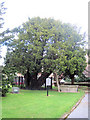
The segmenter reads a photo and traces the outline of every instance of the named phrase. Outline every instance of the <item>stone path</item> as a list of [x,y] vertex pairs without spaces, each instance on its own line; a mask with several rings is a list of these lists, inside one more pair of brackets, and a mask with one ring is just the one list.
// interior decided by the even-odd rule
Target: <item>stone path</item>
[[[80,104],[78,105],[76,109],[74,109],[70,115],[69,114],[68,118],[88,118],[88,120],[90,120],[90,114],[89,116],[90,112],[90,93],[86,93],[88,94],[85,94],[85,96],[82,100]],[[67,118],[67,120],[68,120],[68,119]]]

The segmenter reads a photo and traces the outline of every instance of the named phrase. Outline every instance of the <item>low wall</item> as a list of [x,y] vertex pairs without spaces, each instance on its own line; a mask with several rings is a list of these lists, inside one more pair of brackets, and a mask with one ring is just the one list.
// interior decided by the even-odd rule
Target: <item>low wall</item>
[[60,88],[61,92],[78,92],[78,85],[60,85]]

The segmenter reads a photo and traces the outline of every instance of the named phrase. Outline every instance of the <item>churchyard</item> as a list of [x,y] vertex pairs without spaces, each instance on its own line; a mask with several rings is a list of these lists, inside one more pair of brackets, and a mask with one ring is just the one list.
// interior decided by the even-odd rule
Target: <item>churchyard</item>
[[[27,16],[28,20],[20,23],[22,25],[17,25],[13,26],[11,22],[8,28],[5,28],[4,23],[4,19],[3,15],[7,13],[8,6],[4,7],[4,2],[0,2],[0,26],[1,30],[0,37],[0,60],[3,59],[3,61],[0,66],[0,79],[1,77],[0,85],[0,89],[2,98],[1,99],[0,106],[2,106],[0,113],[2,113],[2,118],[41,118],[62,118],[63,115],[71,110],[74,105],[80,100],[85,93],[83,90],[89,89],[86,86],[90,87],[90,75],[89,77],[90,69],[90,60],[88,59],[90,56],[90,49],[86,48],[87,44],[87,34],[85,31],[81,32],[82,26],[77,26],[77,25],[58,20],[54,19],[54,17],[47,18],[47,17],[43,18],[39,16],[35,17]],[[64,80],[71,83],[66,85],[61,85],[60,81],[65,81]],[[7,49],[5,53],[1,50],[2,47],[6,47]],[[5,21],[14,21],[10,19]],[[19,16],[18,21],[20,20],[20,12]],[[49,75],[53,73],[53,77]],[[12,7],[11,12],[12,12],[14,7]],[[15,20],[17,23],[17,16]],[[10,25],[14,27],[11,28],[10,29]],[[54,80],[54,85],[56,86],[52,86]],[[41,87],[44,85],[45,89]],[[25,3],[24,6],[28,7]],[[5,54],[5,59],[3,55],[3,54]],[[82,88],[82,84],[85,86]],[[47,8],[46,7],[45,12],[46,12]],[[10,6],[12,6],[11,4],[10,2]],[[61,13],[63,13],[62,11],[61,9]],[[25,17],[24,15],[23,13],[23,17]],[[16,12],[16,6],[15,9]],[[50,10],[50,5],[49,8]],[[21,11],[20,7],[19,8]],[[66,12],[69,13],[71,12]]]
[[70,111],[71,109],[78,101],[84,94],[84,92],[83,91],[79,89],[79,91],[75,93],[73,93],[67,92],[69,93],[61,92],[57,92],[56,90],[57,88],[52,89],[54,90],[49,90],[48,95],[47,97],[47,91],[45,90],[24,90],[20,89],[19,93],[12,93],[12,90],[10,89],[8,94],[7,92],[7,97],[3,97],[2,100],[2,118],[60,118],[66,113]]

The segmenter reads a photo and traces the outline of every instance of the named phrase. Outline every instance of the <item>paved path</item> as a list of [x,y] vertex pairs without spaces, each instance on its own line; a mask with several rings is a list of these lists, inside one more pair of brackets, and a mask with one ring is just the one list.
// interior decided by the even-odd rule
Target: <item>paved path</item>
[[74,109],[70,115],[69,114],[68,118],[88,118],[90,120],[90,115],[89,117],[90,111],[90,93],[86,94],[85,95],[85,96],[82,100],[80,104],[78,105],[76,109]]

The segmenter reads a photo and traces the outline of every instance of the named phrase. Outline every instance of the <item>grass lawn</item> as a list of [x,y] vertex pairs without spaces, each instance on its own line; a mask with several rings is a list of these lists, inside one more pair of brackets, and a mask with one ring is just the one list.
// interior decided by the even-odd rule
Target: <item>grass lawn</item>
[[20,90],[20,92],[19,94],[15,94],[9,93],[8,92],[7,97],[3,97],[2,100],[2,118],[59,118],[65,113],[69,111],[81,97],[84,93],[85,92],[81,91],[78,93],[60,93],[56,91],[49,91],[49,95],[51,96],[46,96],[46,91],[42,90]]

